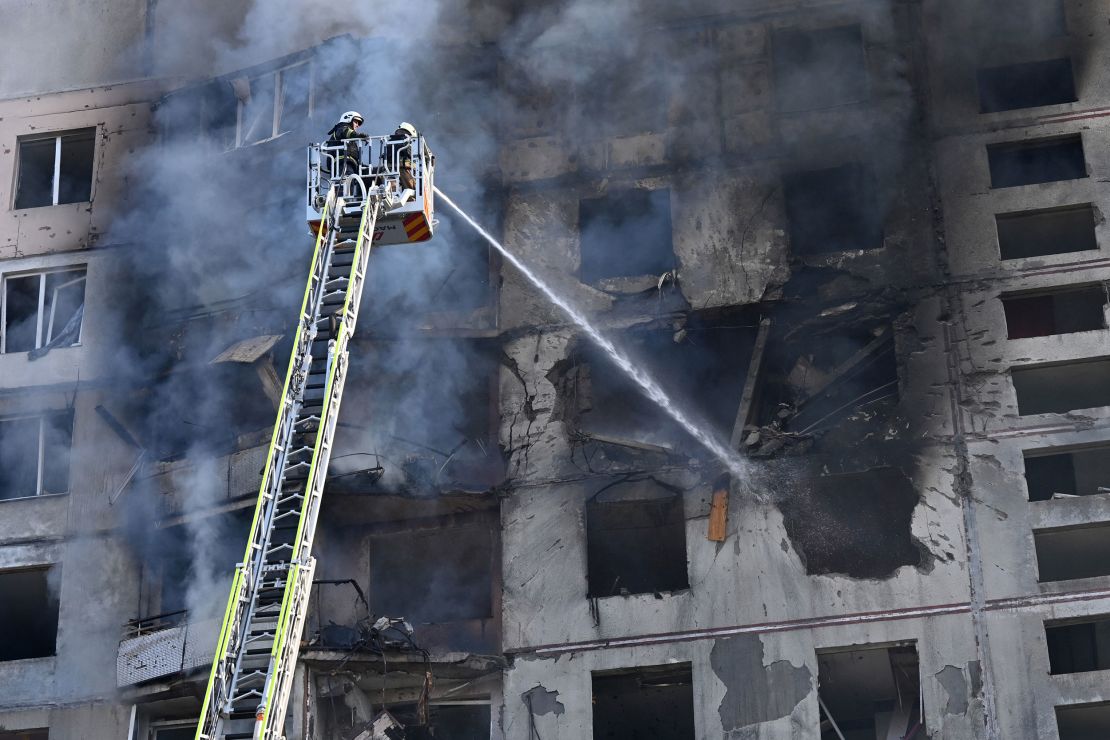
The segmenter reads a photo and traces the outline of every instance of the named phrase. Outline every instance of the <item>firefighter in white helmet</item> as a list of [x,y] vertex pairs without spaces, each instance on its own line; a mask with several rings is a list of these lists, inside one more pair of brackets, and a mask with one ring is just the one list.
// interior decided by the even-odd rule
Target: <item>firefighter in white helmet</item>
[[415,191],[416,184],[413,169],[411,142],[418,137],[418,132],[412,124],[402,121],[388,140],[383,151],[387,167],[397,166],[399,175],[399,182],[403,191]]
[[357,174],[359,167],[359,147],[356,139],[369,139],[368,135],[357,130],[362,125],[364,120],[362,115],[355,111],[348,111],[341,116],[339,122],[329,131],[326,146],[331,146],[345,145],[345,150],[339,155],[341,159],[340,177],[344,178],[351,174]]

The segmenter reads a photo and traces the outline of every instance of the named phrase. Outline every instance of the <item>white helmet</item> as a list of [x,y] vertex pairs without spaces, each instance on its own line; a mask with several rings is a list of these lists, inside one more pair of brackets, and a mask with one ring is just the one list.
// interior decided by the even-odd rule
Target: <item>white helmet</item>
[[418,135],[417,131],[411,123],[403,122],[398,125],[397,131],[399,132],[402,131],[412,137],[417,137]]
[[347,111],[340,118],[340,123],[353,123],[357,122],[357,125],[361,125],[364,119],[362,115],[356,111]]

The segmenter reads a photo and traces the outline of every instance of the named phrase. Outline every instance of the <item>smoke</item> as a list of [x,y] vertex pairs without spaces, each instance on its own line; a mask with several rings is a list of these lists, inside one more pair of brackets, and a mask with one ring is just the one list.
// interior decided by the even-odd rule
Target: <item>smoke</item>
[[[229,580],[222,544],[241,551],[240,534],[197,516],[218,502],[226,489],[226,471],[217,463],[242,433],[263,428],[273,414],[249,367],[214,367],[209,362],[232,342],[254,334],[286,334],[275,355],[281,372],[311,247],[303,222],[304,145],[321,139],[342,110],[361,110],[369,133],[390,133],[401,119],[415,122],[439,157],[438,184],[482,224],[498,225],[506,203],[500,168],[514,169],[525,153],[502,155],[501,143],[526,136],[568,162],[567,171],[599,182],[596,195],[608,188],[603,138],[668,128],[666,153],[705,172],[744,161],[783,162],[783,169],[823,168],[834,151],[842,158],[867,158],[878,179],[876,209],[884,214],[899,191],[918,111],[903,49],[867,42],[865,96],[879,102],[865,114],[782,117],[782,127],[765,133],[736,123],[760,106],[774,107],[770,71],[747,91],[760,101],[724,100],[740,113],[718,126],[704,107],[726,74],[766,56],[767,37],[750,49],[723,30],[664,31],[651,25],[657,8],[637,0],[556,2],[507,12],[458,0],[341,4],[312,0],[283,0],[162,2],[113,26],[118,35],[82,44],[80,22],[57,26],[57,6],[7,3],[0,18],[28,55],[0,71],[0,94],[157,75],[194,82],[239,71],[322,43],[314,55],[314,115],[272,141],[227,152],[226,132],[233,131],[237,89],[226,79],[183,86],[155,111],[155,129],[168,135],[130,158],[131,203],[100,242],[133,245],[113,282],[125,287],[117,297],[115,373],[123,389],[117,401],[156,458],[187,456],[195,466],[177,488],[184,493],[183,549],[190,561],[183,601],[200,613],[222,606]],[[374,255],[358,334],[396,340],[355,347],[340,439],[341,470],[356,470],[367,455],[383,455],[389,483],[401,483],[405,456],[429,453],[440,463],[458,439],[473,439],[465,395],[475,395],[489,369],[487,352],[471,343],[397,338],[408,329],[435,325],[435,313],[472,311],[464,323],[476,333],[493,328],[484,250],[462,224],[443,217],[435,240],[427,245],[387,248]],[[168,544],[151,529],[159,514],[154,491],[140,486],[122,500],[129,510],[128,533],[141,561],[165,559]],[[863,3],[864,39],[908,40],[914,32],[902,3]],[[559,286],[576,267],[547,239],[509,245],[532,265],[549,266]],[[800,100],[825,92],[804,68],[795,78]],[[702,2],[707,18],[738,12],[734,3]],[[617,266],[632,244],[619,244],[601,260]],[[554,199],[576,200],[583,191],[571,188]],[[450,43],[472,35],[485,43]]]

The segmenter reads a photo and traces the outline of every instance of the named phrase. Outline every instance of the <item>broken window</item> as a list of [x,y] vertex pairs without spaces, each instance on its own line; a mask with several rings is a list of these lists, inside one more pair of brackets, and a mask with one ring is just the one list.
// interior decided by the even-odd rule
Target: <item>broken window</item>
[[1057,706],[1055,710],[1059,736],[1059,740],[1104,740],[1110,736],[1110,703],[1096,703],[1098,704],[1067,705]]
[[50,582],[50,568],[34,568],[21,570],[0,571],[0,661],[6,661],[53,656],[55,651],[59,607],[57,596]]
[[84,309],[86,270],[81,268],[67,270],[5,276],[3,280],[3,299],[0,308],[0,353],[28,352],[47,347],[71,346],[79,342]]
[[829,325],[825,331],[795,331],[792,340],[771,344],[767,381],[762,394],[759,419],[764,428],[758,437],[747,443],[751,453],[759,456],[772,454],[789,442],[776,433],[764,434],[769,426],[792,433],[805,435],[824,431],[852,419],[860,419],[871,429],[877,418],[889,415],[897,404],[899,395],[899,377],[894,332],[889,324],[873,325],[871,317],[867,316],[856,326]]
[[15,208],[22,209],[91,201],[96,128],[89,128],[68,133],[45,136],[21,137],[19,141],[19,158]]
[[1025,477],[1030,501],[1046,501],[1055,498],[1092,495],[1110,490],[1110,446],[1091,446],[1064,452],[1053,453],[1041,450],[1026,451],[1024,459]]
[[997,214],[996,221],[1000,254],[1002,260],[1018,259],[1099,249],[1095,233],[1095,222],[1093,208],[1089,203],[1058,208]]
[[[620,343],[636,364],[642,364],[681,407],[689,409],[706,422],[723,437],[728,438],[734,424],[756,337],[758,321],[750,312],[740,311],[714,316],[690,314],[680,330],[630,331],[620,337]],[[581,345],[576,351],[569,372],[559,380],[560,402],[578,410],[574,431],[592,438],[618,443],[623,441],[668,447],[685,444],[691,440],[675,421],[645,396],[641,388],[613,363],[606,353],[592,343]]]
[[44,415],[7,418],[0,418],[0,500],[29,497],[39,495],[67,493],[69,489],[69,471],[73,421],[72,409]]
[[693,684],[691,663],[677,663],[659,666],[648,666],[621,670],[592,672],[593,716],[593,740],[616,740],[626,738],[650,738],[654,740],[693,740],[695,736]]
[[372,612],[404,618],[414,624],[431,624],[492,617],[492,598],[494,537],[488,524],[465,527],[448,527],[375,535],[370,538],[370,560],[369,599]]
[[1011,374],[1020,416],[1047,413],[1066,413],[1074,410],[1110,406],[1110,359],[1095,359],[1067,363],[1051,364],[1011,368]]
[[1011,142],[989,145],[987,149],[992,188],[1002,188],[1083,178],[1088,177],[1081,134],[1019,142]]
[[1044,336],[1106,329],[1106,319],[1107,289],[1101,285],[1091,285],[1001,295],[1007,324],[1008,338],[1013,339]]
[[821,740],[860,740],[876,738],[924,738],[928,736],[922,709],[918,654],[914,645],[905,645],[885,648],[841,649],[818,652],[818,691]]
[[859,163],[852,163],[828,169],[796,172],[784,176],[784,200],[789,227],[791,250],[798,257],[837,251],[872,249],[881,247],[883,243],[883,220],[876,208],[877,199],[874,179],[869,169]]
[[980,111],[986,113],[1061,104],[1076,101],[1071,60],[1066,58],[981,69],[977,73],[980,99]]
[[779,111],[792,112],[825,108],[862,101],[868,97],[868,77],[861,26],[856,25],[815,30],[783,29],[774,32],[772,40],[775,90]]
[[1110,618],[1103,618],[1045,624],[1046,637],[1050,666],[1050,673],[1054,675],[1110,669]]
[[309,62],[304,62],[251,78],[238,78],[231,83],[239,99],[239,123],[238,146],[246,146],[268,140],[297,127],[311,114],[311,66]]
[[689,588],[683,498],[680,492],[649,478],[640,481],[616,483],[601,489],[586,503],[587,563],[588,598],[622,595],[674,591]]
[[900,566],[921,566],[923,559],[922,548],[912,534],[912,517],[920,497],[910,479],[899,469],[886,467],[859,472],[820,476],[795,483],[794,493],[779,503],[788,537],[804,563],[807,574],[816,575],[838,573],[857,578],[883,578],[891,576]]
[[1110,524],[1069,527],[1034,531],[1034,540],[1040,582],[1062,581],[1110,575]]
[[582,282],[593,283],[604,278],[662,274],[675,268],[672,240],[670,190],[623,189],[610,191],[604,197],[580,200],[579,217],[580,245],[580,278]]

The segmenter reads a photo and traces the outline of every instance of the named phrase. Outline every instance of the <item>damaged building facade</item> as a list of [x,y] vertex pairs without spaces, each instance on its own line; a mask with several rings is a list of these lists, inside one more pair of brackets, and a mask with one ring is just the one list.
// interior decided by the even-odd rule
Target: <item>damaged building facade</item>
[[[1110,264],[1100,251],[1106,236],[1110,25],[1089,0],[704,3],[665,3],[439,6],[433,53],[414,54],[411,39],[320,29],[255,44],[253,56],[215,55],[212,68],[0,100],[0,188],[8,207],[0,236],[0,680],[0,740],[192,738],[227,592],[255,501],[310,243],[303,219],[304,145],[320,138],[344,109],[361,108],[372,134],[412,119],[438,154],[437,183],[598,325],[698,423],[741,455],[744,475],[730,473],[516,271],[441,206],[433,242],[374,253],[319,524],[316,580],[287,722],[289,738],[360,738],[384,706],[416,738],[1034,739],[1110,738]],[[135,0],[143,23],[114,29],[156,48],[180,29],[173,10]],[[252,39],[252,3],[240,8],[227,37]],[[369,74],[402,59],[417,84]]]

